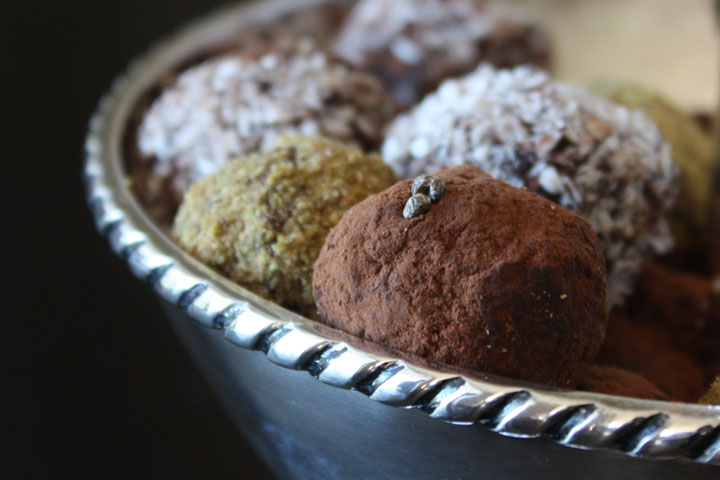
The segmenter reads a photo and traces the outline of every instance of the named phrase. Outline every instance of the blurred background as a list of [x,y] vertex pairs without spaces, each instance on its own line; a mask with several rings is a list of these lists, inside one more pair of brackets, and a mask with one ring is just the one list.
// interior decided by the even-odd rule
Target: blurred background
[[651,89],[687,111],[710,110],[716,105],[720,88],[717,77],[720,70],[720,44],[717,33],[712,0],[528,0],[516,1],[534,11],[553,34],[553,45],[556,50],[554,73],[558,78],[575,83],[586,84],[602,78],[611,78],[635,83]]
[[232,424],[160,313],[153,291],[132,276],[95,230],[84,197],[81,180],[82,150],[87,122],[101,95],[135,55],[185,22],[222,4],[219,0],[85,1],[52,2],[7,0],[0,4],[3,59],[1,144],[10,173],[3,174],[4,216],[9,215],[4,232],[10,266],[6,271],[3,304],[11,308],[4,311],[0,341],[0,478],[231,478],[271,479]]
[[[3,175],[3,217],[9,216],[3,235],[9,261],[2,302],[11,308],[4,311],[0,343],[0,478],[92,477],[97,478],[191,478],[272,478],[242,439],[162,317],[153,291],[133,277],[94,229],[81,186],[82,149],[87,122],[101,95],[108,89],[114,77],[153,42],[189,20],[226,3],[218,0],[127,0],[123,2],[7,0],[0,5],[0,44],[3,51],[1,143],[10,172]],[[613,36],[606,33],[615,0],[583,2],[594,5],[583,13],[573,12],[581,2],[554,0],[541,3],[553,8],[537,8],[537,2],[528,0],[562,38],[573,38],[559,51],[558,72],[561,77],[583,82],[605,71],[657,88],[688,110],[713,110],[717,98],[718,42],[713,30],[710,0],[633,0],[629,13],[617,16]],[[639,79],[622,73],[637,70],[630,57],[601,55],[603,38],[623,48],[632,34],[641,42],[635,46],[647,51],[647,67]],[[585,59],[568,66],[568,58]]]

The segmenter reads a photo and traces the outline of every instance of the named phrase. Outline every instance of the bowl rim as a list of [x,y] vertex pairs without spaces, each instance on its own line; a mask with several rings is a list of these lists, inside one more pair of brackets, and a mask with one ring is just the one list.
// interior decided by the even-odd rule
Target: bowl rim
[[305,371],[322,382],[342,389],[354,389],[379,402],[397,407],[421,409],[433,418],[457,424],[480,424],[500,434],[517,437],[548,437],[562,445],[586,449],[613,449],[635,457],[662,459],[687,459],[700,463],[720,465],[720,407],[647,400],[586,392],[561,390],[498,377],[450,373],[415,365],[408,361],[372,353],[319,332],[315,323],[268,301],[220,276],[177,247],[145,212],[130,188],[123,161],[122,142],[130,115],[139,98],[175,65],[239,32],[243,27],[271,20],[281,15],[338,0],[258,0],[224,8],[193,22],[151,48],[117,78],[91,118],[85,144],[84,176],[88,202],[99,231],[107,237],[113,250],[126,261],[134,275],[149,282],[162,298],[182,309],[206,327],[221,330],[226,339],[239,347],[262,351],[270,361],[282,367]]

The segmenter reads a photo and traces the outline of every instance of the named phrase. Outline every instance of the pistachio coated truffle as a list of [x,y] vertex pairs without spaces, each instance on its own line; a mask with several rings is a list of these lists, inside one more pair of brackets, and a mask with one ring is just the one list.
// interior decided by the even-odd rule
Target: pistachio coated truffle
[[406,106],[412,105],[446,78],[466,73],[484,61],[500,67],[507,67],[530,63],[545,67],[549,64],[550,46],[547,34],[525,10],[500,1],[474,0],[360,0],[348,16],[335,44],[335,51],[342,58],[376,74],[385,81],[398,102]]
[[606,325],[606,302],[605,265],[599,241],[586,221],[548,200],[495,179],[470,166],[459,166],[433,174],[445,184],[445,194],[425,212],[407,220],[402,212],[412,193],[413,180],[405,180],[349,209],[328,236],[315,266],[312,289],[323,322],[337,329],[385,347],[442,364],[559,386],[574,386],[601,345]]
[[328,232],[339,220],[346,209],[370,195],[386,188],[395,181],[391,170],[375,155],[366,155],[361,150],[319,137],[286,137],[280,139],[274,149],[240,158],[227,164],[214,173],[194,184],[186,194],[174,222],[173,233],[179,245],[204,263],[243,286],[286,307],[310,317],[316,316],[311,289],[312,267]]
[[713,167],[713,146],[711,136],[690,116],[659,95],[640,86],[629,83],[606,80],[597,82],[591,85],[592,90],[612,100],[629,108],[642,110],[658,127],[663,136],[671,146],[673,159],[679,169],[678,185],[679,189],[678,199],[672,211],[671,222],[677,250],[691,252],[703,247],[708,240],[707,234]]
[[672,161],[670,149],[657,128],[642,112],[611,103],[580,88],[553,81],[545,72],[526,66],[501,71],[485,65],[465,77],[444,82],[436,92],[426,97],[416,108],[398,117],[390,126],[382,149],[383,159],[402,177],[414,177],[427,171],[468,163],[516,187],[525,187],[550,199],[578,214],[588,221],[602,241],[607,262],[609,298],[613,305],[621,304],[629,293],[645,258],[653,252],[664,253],[672,247],[672,237],[665,217],[674,202],[676,169]]
[[700,403],[711,405],[720,405],[720,376],[714,380],[707,393],[700,399]]
[[236,157],[272,148],[281,135],[319,135],[374,150],[381,142],[383,125],[395,114],[394,103],[379,81],[372,75],[330,59],[310,43],[297,40],[290,46],[257,47],[212,59],[191,68],[183,73],[153,103],[139,127],[137,142],[139,151],[146,161],[152,163],[152,175],[147,184],[152,191],[146,193],[147,203],[169,192],[178,201],[190,185]]

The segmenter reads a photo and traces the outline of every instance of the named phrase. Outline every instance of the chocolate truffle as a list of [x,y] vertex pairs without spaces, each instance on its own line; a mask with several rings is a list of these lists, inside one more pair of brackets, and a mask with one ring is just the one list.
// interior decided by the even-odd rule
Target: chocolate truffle
[[625,370],[613,367],[601,366],[596,365],[589,368],[583,377],[578,388],[580,390],[606,394],[617,395],[637,398],[659,400],[669,400],[668,396],[649,381],[641,376]]
[[153,197],[167,195],[165,186],[169,182],[170,194],[178,200],[194,181],[217,170],[221,165],[238,156],[272,148],[281,134],[321,135],[341,141],[357,144],[367,149],[376,149],[381,141],[383,125],[395,113],[393,102],[379,81],[373,76],[332,60],[309,43],[298,40],[292,47],[274,47],[269,50],[258,47],[212,59],[187,70],[155,100],[139,127],[137,142],[141,154],[153,164],[152,176],[157,181],[149,181],[148,201],[152,202]]
[[[692,351],[701,339],[700,337],[708,335],[708,331],[711,311],[711,284],[710,279],[693,273],[681,272],[655,261],[649,261],[644,265],[635,291],[626,304],[626,309],[634,320],[640,320],[663,329],[669,333],[676,347],[684,351]],[[720,350],[720,343],[716,346]]]
[[714,381],[710,387],[707,393],[700,399],[700,403],[711,405],[720,405],[720,375]]
[[447,365],[559,386],[574,386],[601,345],[606,324],[606,297],[605,268],[600,242],[583,219],[539,196],[510,186],[470,166],[460,166],[434,174],[445,183],[445,195],[426,212],[409,220],[403,217],[403,209],[411,193],[412,180],[403,181],[349,209],[328,236],[315,265],[312,290],[323,322],[344,332],[385,347]]
[[223,166],[216,172],[194,184],[186,194],[175,220],[173,233],[179,245],[200,260],[236,282],[267,298],[310,317],[316,315],[311,291],[312,267],[328,232],[339,220],[344,211],[367,196],[390,186],[395,180],[391,170],[375,155],[365,155],[359,149],[318,137],[286,137],[279,140],[275,149],[240,158]]
[[445,81],[436,92],[426,97],[418,107],[400,116],[391,124],[382,150],[383,158],[402,177],[413,177],[428,171],[468,163],[516,187],[525,187],[554,201],[586,219],[602,241],[607,262],[609,297],[612,305],[621,304],[632,288],[643,261],[651,252],[664,253],[672,247],[672,238],[665,216],[674,201],[676,168],[672,161],[670,149],[655,125],[641,111],[631,110],[590,94],[580,88],[553,81],[545,72],[524,66],[509,70],[497,70],[489,66],[482,66],[464,78]]
[[507,67],[530,63],[545,67],[549,64],[550,50],[548,36],[528,13],[522,9],[499,1],[473,0],[360,0],[348,16],[335,44],[335,51],[342,59],[373,72],[385,81],[398,102],[406,106],[412,105],[446,78],[467,73],[484,60],[500,67]]
[[[709,278],[693,273],[681,271],[654,260],[645,264],[634,292],[621,312],[634,322],[642,324],[659,331],[649,335],[656,337],[663,337],[671,340],[673,348],[692,361],[702,370],[706,383],[711,381],[720,374],[720,291],[714,291]],[[615,335],[611,333],[607,341],[611,344],[623,338],[612,339]],[[637,336],[646,336],[642,327],[637,332]],[[647,337],[638,342],[648,342]]]
[[712,139],[692,117],[659,95],[640,86],[629,83],[606,80],[591,84],[592,90],[614,101],[630,108],[643,110],[658,127],[663,136],[671,146],[673,158],[679,170],[678,184],[679,192],[677,201],[672,211],[671,222],[676,242],[675,250],[689,253],[706,248],[708,240],[707,234],[713,166],[713,146]]
[[616,310],[611,313],[608,323],[606,338],[595,363],[624,369],[645,377],[673,400],[688,402],[695,402],[703,392],[706,384],[702,370],[692,356],[676,347],[669,332],[658,325],[631,318],[624,311]]
[[708,314],[701,335],[698,335],[693,345],[693,349],[698,359],[705,374],[706,381],[709,381],[716,377],[720,376],[720,273],[713,279],[708,304]]

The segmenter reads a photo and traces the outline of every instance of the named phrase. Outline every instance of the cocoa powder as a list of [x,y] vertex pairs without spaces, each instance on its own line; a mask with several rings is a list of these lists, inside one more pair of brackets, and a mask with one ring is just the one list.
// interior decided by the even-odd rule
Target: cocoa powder
[[690,355],[677,348],[674,344],[672,336],[666,329],[659,325],[628,317],[626,313],[618,310],[611,313],[608,325],[606,340],[596,360],[597,363],[628,370],[644,377],[653,383],[674,401],[696,402],[706,388],[706,382],[702,371]]
[[453,366],[557,386],[575,386],[603,341],[606,324],[606,285],[604,260],[599,240],[584,220],[547,200],[494,179],[471,166],[460,166],[434,174],[446,183],[446,195],[425,214],[407,221],[401,211],[411,192],[412,180],[403,181],[351,208],[330,233],[315,265],[313,292],[323,323],[379,345]]

